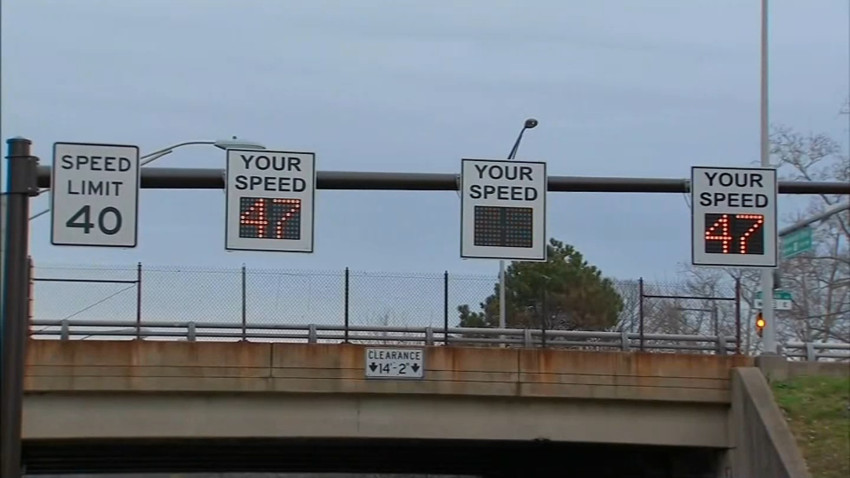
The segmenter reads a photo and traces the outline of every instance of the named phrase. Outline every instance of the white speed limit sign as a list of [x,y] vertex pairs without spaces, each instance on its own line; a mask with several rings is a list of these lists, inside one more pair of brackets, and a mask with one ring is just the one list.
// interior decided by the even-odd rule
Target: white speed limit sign
[[51,187],[51,243],[55,245],[116,247],[137,247],[138,205],[140,179],[139,147],[130,145],[69,143],[57,142],[54,147]]

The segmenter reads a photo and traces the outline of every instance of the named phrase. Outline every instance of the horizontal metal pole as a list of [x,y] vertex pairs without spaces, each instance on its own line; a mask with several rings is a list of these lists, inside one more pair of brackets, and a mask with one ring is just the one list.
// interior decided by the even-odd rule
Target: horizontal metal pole
[[823,220],[846,209],[850,209],[850,202],[846,203],[839,203],[831,206],[820,213],[794,224],[781,229],[778,234],[780,238],[782,237],[796,231],[804,228],[815,222]]
[[[735,301],[735,298],[719,297],[711,297],[689,296],[662,295],[648,295],[646,294],[642,296],[645,298],[674,299],[702,300],[728,301]],[[698,309],[701,310],[707,310],[705,309]]]
[[[815,349],[825,349],[846,350],[850,350],[850,344],[840,343],[831,343],[813,342],[812,345]],[[808,344],[801,342],[795,342],[791,343],[785,344],[785,349],[805,349]]]
[[[446,173],[361,172],[339,171],[317,171],[317,188],[329,190],[410,190],[433,191],[458,191],[460,174]],[[574,176],[548,176],[548,192],[609,192],[632,193],[689,193],[689,180],[669,178],[578,177]],[[141,187],[148,189],[223,189],[225,185],[225,170],[215,168],[156,168],[146,167],[141,169]],[[783,194],[850,194],[850,184],[838,182],[780,181],[779,192]],[[51,188],[51,166],[39,166],[38,171],[38,187]]]
[[121,284],[134,284],[138,282],[137,280],[121,280],[99,279],[76,279],[54,278],[33,278],[32,280],[35,282],[51,282],[74,283],[98,283]]

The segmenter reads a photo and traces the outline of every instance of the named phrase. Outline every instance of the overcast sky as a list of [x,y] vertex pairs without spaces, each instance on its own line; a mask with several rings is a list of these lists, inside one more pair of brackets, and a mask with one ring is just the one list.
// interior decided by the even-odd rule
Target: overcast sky
[[[177,142],[240,136],[276,149],[316,152],[318,170],[389,171],[459,173],[462,157],[505,158],[525,117],[534,116],[541,124],[525,135],[518,159],[547,161],[549,175],[688,177],[691,165],[743,166],[759,160],[759,0],[442,1],[102,0],[3,0],[2,5],[2,137],[27,136],[44,165],[50,165],[53,141],[138,144],[143,154]],[[321,191],[317,192],[315,253],[224,252],[224,191],[142,191],[139,246],[126,250],[50,246],[48,214],[32,222],[31,248],[37,263],[86,263],[238,266],[383,271],[496,273],[497,261],[459,259],[459,196],[453,192]],[[575,246],[608,276],[666,278],[690,256],[689,211],[682,195],[550,193],[548,203],[548,234]],[[771,119],[807,131],[830,132],[847,145],[848,117],[838,113],[848,94],[848,0],[771,1]],[[184,147],[154,164],[158,166],[224,167],[224,152],[208,146]],[[33,213],[44,209],[50,197],[33,200]]]

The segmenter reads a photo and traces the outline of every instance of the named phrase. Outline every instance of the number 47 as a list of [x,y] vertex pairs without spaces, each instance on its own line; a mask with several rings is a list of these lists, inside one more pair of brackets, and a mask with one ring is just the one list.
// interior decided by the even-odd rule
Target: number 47
[[[90,205],[85,205],[70,217],[65,225],[70,228],[82,228],[85,234],[89,234],[94,227],[102,233],[108,235],[113,235],[119,232],[122,226],[122,217],[120,212],[117,208],[109,206],[102,209],[97,215],[97,224],[92,222],[92,214]],[[111,227],[107,222],[112,223]]]

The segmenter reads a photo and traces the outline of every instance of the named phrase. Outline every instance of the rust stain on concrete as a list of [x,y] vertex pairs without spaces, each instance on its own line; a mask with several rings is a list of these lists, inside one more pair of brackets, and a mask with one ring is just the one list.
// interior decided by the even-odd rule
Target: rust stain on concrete
[[[27,354],[28,371],[38,367],[40,371],[27,374],[27,387],[40,389],[70,386],[72,390],[85,389],[98,379],[132,390],[170,389],[177,377],[184,382],[181,388],[216,391],[229,387],[244,391],[273,390],[277,392],[408,393],[487,395],[546,395],[550,396],[597,395],[644,398],[645,389],[655,389],[652,396],[683,396],[676,390],[705,389],[705,393],[714,393],[725,388],[733,367],[752,365],[752,358],[739,356],[579,351],[571,350],[438,346],[424,347],[426,380],[411,382],[369,381],[364,376],[366,346],[357,344],[276,344],[241,342],[73,341],[29,340]],[[155,386],[151,385],[156,367],[168,367],[170,378]],[[612,386],[618,391],[604,392]]]

